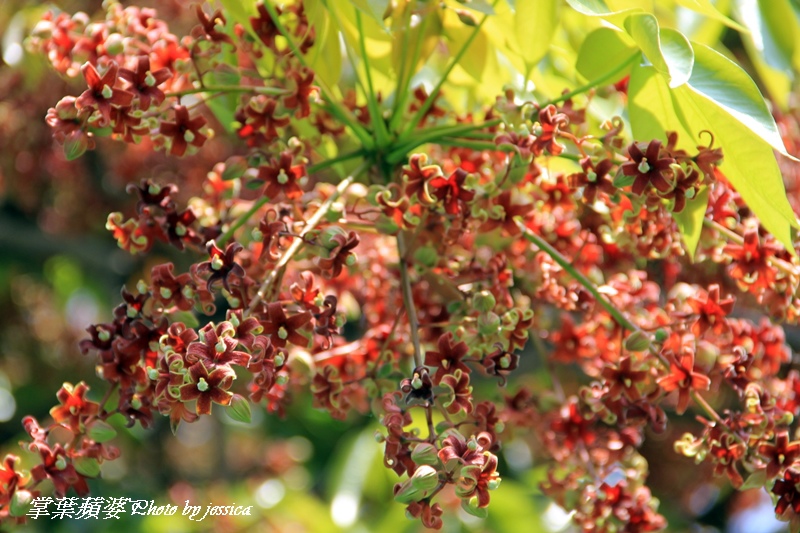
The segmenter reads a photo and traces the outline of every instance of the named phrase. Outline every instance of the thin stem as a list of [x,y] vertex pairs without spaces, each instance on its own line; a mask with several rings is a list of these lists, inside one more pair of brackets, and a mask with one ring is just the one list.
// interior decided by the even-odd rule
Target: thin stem
[[226,94],[235,93],[254,93],[272,95],[284,95],[290,93],[287,90],[273,87],[243,86],[244,85],[214,85],[212,86],[204,86],[176,92],[165,93],[166,97],[175,97],[179,98],[188,95],[203,93],[211,93],[213,92]]
[[602,85],[614,79],[618,76],[635,61],[641,57],[641,52],[636,52],[616,68],[597,79],[592,81],[587,84],[560,96],[540,105],[541,109],[549,105],[559,103],[586,92],[592,89]]
[[367,169],[368,163],[365,162],[351,175],[339,183],[335,191],[319,208],[307,222],[300,234],[300,238],[295,238],[290,246],[284,253],[279,261],[266,277],[249,306],[247,310],[247,315],[251,315],[260,302],[264,299],[271,286],[285,267],[299,250],[305,242],[303,237],[313,230],[320,221],[327,215],[335,201],[339,198],[354,180],[363,172]]
[[531,231],[522,223],[517,220],[517,225],[521,229],[526,240],[534,244],[548,255],[563,269],[569,274],[593,295],[596,300],[615,320],[619,324],[626,329],[634,332],[639,330],[638,326],[629,319],[600,293],[593,282],[582,273],[573,267],[569,261],[545,240]]
[[727,428],[729,432],[738,443],[747,446],[747,444],[741,436],[727,426],[720,416],[708,402],[696,391],[692,390],[690,394],[693,399],[711,419],[723,429]]
[[413,296],[410,279],[406,262],[407,249],[403,232],[399,232],[397,238],[397,242],[402,289],[402,293],[404,305],[408,319],[411,337],[414,348],[414,359],[415,367],[421,367],[424,361],[419,334],[419,323],[415,307],[413,301]]
[[419,146],[431,142],[435,142],[439,139],[446,136],[455,137],[477,131],[500,124],[503,119],[496,119],[480,124],[476,124],[448,126],[443,126],[426,130],[415,136],[414,140],[404,141],[402,137],[398,140],[400,146],[391,152],[386,159],[391,164],[395,164],[407,155],[410,151]]
[[[394,100],[389,121],[389,130],[393,129],[395,118],[404,102],[407,85],[405,79],[407,62],[405,57],[402,57],[394,96]],[[405,30],[403,35],[402,50],[407,50],[411,31],[411,17],[417,1],[413,0],[405,5],[404,20],[404,26]],[[419,46],[421,39],[415,39],[415,52],[412,56],[413,66],[417,63],[413,58]]]
[[[460,61],[475,39],[480,32],[489,15],[485,14],[481,20],[467,39],[462,47],[453,58],[444,71],[439,81],[420,108],[417,111],[401,135],[401,139],[407,138],[414,130],[431,107],[438,96],[442,86],[447,80],[451,72]],[[499,0],[495,0],[492,4],[493,8]]]
[[359,34],[359,42],[361,57],[364,67],[367,84],[366,98],[371,118],[372,126],[377,138],[379,146],[384,146],[388,144],[389,140],[389,135],[378,104],[376,95],[373,84],[369,59],[366,49],[365,36],[363,29],[361,13],[356,8],[356,21]]
[[310,175],[324,169],[339,163],[352,159],[366,155],[366,150],[362,148],[357,150],[340,155],[334,158],[327,159],[319,163],[310,166],[306,169],[306,173]]

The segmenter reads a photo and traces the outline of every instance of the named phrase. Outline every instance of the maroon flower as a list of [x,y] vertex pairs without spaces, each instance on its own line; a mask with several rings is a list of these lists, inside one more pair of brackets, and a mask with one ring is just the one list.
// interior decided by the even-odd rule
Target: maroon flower
[[124,79],[130,83],[128,90],[138,97],[138,108],[142,110],[147,110],[151,107],[151,102],[160,105],[165,99],[165,94],[157,87],[172,78],[172,72],[167,68],[162,68],[155,71],[151,71],[149,55],[140,55],[137,59],[137,66],[135,71],[129,69],[123,68],[119,70],[119,77]]
[[283,103],[286,108],[291,109],[300,108],[295,113],[295,118],[303,118],[310,115],[310,97],[316,88],[313,86],[314,72],[304,67],[292,70],[287,75],[289,83],[288,86],[291,92],[287,95],[283,97]]
[[443,522],[441,518],[443,511],[441,507],[438,503],[431,505],[430,501],[426,500],[423,500],[418,502],[413,502],[408,505],[406,510],[409,515],[414,518],[420,518],[422,523],[426,528],[437,529],[441,529]]
[[720,335],[730,330],[725,317],[730,314],[733,309],[735,299],[730,296],[721,299],[720,294],[720,288],[718,284],[712,284],[709,288],[708,293],[700,296],[692,296],[687,299],[687,303],[691,308],[693,314],[698,315],[697,319],[692,326],[692,332],[698,338],[704,334],[707,330],[711,329],[715,334]]
[[777,498],[775,510],[776,515],[785,520],[791,517],[786,516],[787,512],[790,508],[794,513],[794,520],[800,513],[800,483],[800,472],[794,468],[788,468],[785,472],[783,478],[776,481],[771,491]]
[[216,10],[212,15],[208,16],[203,10],[201,4],[196,4],[196,15],[201,25],[195,27],[191,32],[193,37],[198,38],[203,37],[208,40],[214,42],[225,42],[235,46],[230,36],[222,32],[217,29],[225,26],[226,20],[220,9]]
[[435,202],[428,190],[428,183],[433,179],[442,176],[442,169],[437,165],[427,165],[428,158],[426,154],[413,154],[409,159],[409,164],[404,166],[402,171],[403,179],[405,183],[405,194],[410,198],[416,195],[421,203],[429,205]]
[[637,195],[642,195],[646,187],[650,183],[661,193],[669,192],[672,186],[668,180],[664,177],[663,173],[669,171],[670,165],[676,161],[671,157],[661,157],[661,142],[655,138],[646,146],[642,143],[632,143],[628,148],[629,156],[631,161],[624,163],[619,167],[623,175],[635,177],[632,187],[632,192]]
[[512,196],[511,191],[504,191],[493,201],[493,206],[498,206],[502,208],[502,214],[497,218],[493,217],[490,210],[490,217],[480,228],[481,231],[491,231],[498,227],[502,227],[509,235],[514,236],[518,235],[522,232],[514,219],[519,216],[523,217],[532,211],[533,207],[532,204],[511,204]]
[[438,340],[438,351],[427,351],[425,359],[425,365],[437,368],[434,377],[434,382],[438,385],[446,374],[453,374],[456,370],[460,370],[467,375],[471,372],[470,368],[461,361],[469,351],[467,344],[463,342],[453,343],[453,334],[449,332],[440,336]]
[[118,65],[113,61],[105,73],[101,78],[93,64],[86,62],[81,69],[89,88],[80,95],[75,102],[78,109],[89,108],[97,109],[103,118],[98,125],[105,126],[110,123],[112,106],[126,107],[131,105],[134,95],[127,91],[115,87],[117,81]]
[[447,399],[444,406],[448,413],[455,414],[462,410],[467,413],[471,413],[473,408],[472,401],[472,388],[470,384],[469,374],[464,372],[459,367],[451,373],[445,374],[441,379],[439,384],[446,389],[444,396]]
[[284,114],[278,115],[277,112],[278,101],[266,95],[258,95],[250,99],[248,104],[244,109],[245,123],[239,132],[239,136],[243,138],[251,136],[256,132],[263,134],[266,141],[270,141],[279,138],[279,132],[276,128],[288,126],[291,120],[289,116]]
[[236,375],[229,366],[217,366],[210,374],[202,360],[188,368],[191,381],[180,387],[180,399],[184,402],[196,400],[196,414],[205,415],[211,414],[212,402],[222,405],[229,405],[233,394],[228,391]]
[[621,359],[616,366],[607,365],[601,372],[602,377],[606,380],[609,386],[608,395],[613,399],[618,399],[623,393],[632,401],[638,401],[641,395],[637,385],[644,382],[646,380],[648,373],[642,370],[633,370],[633,359],[629,356]]
[[328,257],[318,257],[314,258],[314,263],[320,268],[323,278],[328,279],[332,279],[338,277],[341,273],[344,266],[355,264],[356,256],[352,250],[358,246],[360,239],[354,231],[346,233],[335,233],[323,244],[328,250]]
[[206,119],[201,116],[190,119],[188,108],[178,105],[174,107],[175,122],[162,122],[160,126],[159,133],[172,139],[172,143],[170,151],[171,154],[179,157],[184,155],[188,146],[202,147],[208,137],[199,131],[206,123]]
[[563,150],[563,146],[559,145],[555,139],[561,128],[567,126],[569,122],[568,116],[563,113],[559,113],[557,107],[551,104],[539,111],[538,118],[540,126],[539,131],[535,131],[536,139],[532,142],[531,150],[535,156],[541,155],[545,149],[551,154],[555,156],[559,155]]
[[192,270],[195,277],[208,275],[206,282],[206,289],[212,292],[217,284],[221,284],[228,292],[233,292],[230,284],[231,280],[237,280],[241,281],[245,275],[244,269],[239,264],[234,261],[234,255],[243,249],[242,245],[236,242],[228,244],[224,252],[212,240],[207,243],[207,249],[210,256],[210,260],[192,266]]
[[613,161],[609,159],[605,159],[594,165],[589,157],[581,158],[581,163],[582,172],[573,174],[567,177],[568,184],[574,188],[583,187],[583,198],[586,202],[591,203],[595,201],[598,191],[610,195],[616,191],[608,174],[613,167]]
[[268,320],[261,322],[264,329],[264,334],[269,336],[274,346],[281,348],[285,347],[288,341],[297,346],[305,347],[309,344],[309,339],[300,333],[310,321],[312,317],[309,312],[304,312],[296,314],[289,318],[286,317],[282,304],[278,302],[273,302],[268,305]]
[[279,160],[272,158],[270,164],[265,166],[261,166],[258,171],[258,179],[265,182],[267,185],[263,194],[268,198],[273,201],[280,197],[281,193],[285,195],[287,199],[298,199],[302,194],[302,190],[297,182],[305,175],[305,166],[302,164],[293,165],[293,157],[291,152],[285,151],[281,153]]
[[767,461],[767,477],[771,479],[780,474],[781,470],[795,462],[800,456],[800,441],[789,442],[788,431],[784,430],[777,433],[774,444],[768,443],[758,445],[758,451]]
[[209,323],[200,330],[202,341],[194,342],[188,346],[186,354],[186,363],[193,364],[199,362],[205,363],[210,369],[223,365],[235,365],[247,367],[250,360],[250,355],[244,352],[236,350],[239,343],[233,336],[235,332],[234,326],[229,322],[225,321],[220,323],[215,327],[213,323]]

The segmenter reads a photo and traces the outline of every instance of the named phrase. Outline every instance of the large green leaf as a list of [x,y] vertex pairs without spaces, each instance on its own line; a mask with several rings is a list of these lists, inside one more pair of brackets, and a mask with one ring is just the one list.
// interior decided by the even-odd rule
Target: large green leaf
[[558,27],[560,0],[516,0],[515,7],[516,12],[515,21],[515,30],[521,57],[525,64],[528,73],[546,53],[553,39],[554,34]]
[[687,249],[690,258],[693,258],[697,248],[702,231],[703,223],[709,200],[709,187],[702,187],[695,198],[687,201],[683,211],[672,214],[677,224]]
[[722,171],[766,229],[771,233],[794,254],[790,228],[798,226],[798,222],[787,200],[781,174],[774,156],[773,147],[754,131],[745,127],[724,107],[695,89],[691,83],[672,91],[685,124],[696,137],[703,129],[713,132],[717,145],[723,148],[724,160],[721,166]]
[[[738,123],[736,127],[739,129],[743,126],[777,151],[788,156],[776,124],[764,100],[755,83],[743,69],[718,52],[700,43],[693,43],[695,62],[689,82],[693,92],[703,96],[714,103]],[[718,128],[713,126],[712,130],[716,135]]]
[[659,139],[663,142],[667,141],[666,131],[677,131],[679,147],[693,149],[696,143],[691,134],[684,126],[676,112],[670,91],[665,79],[652,67],[639,67],[633,69],[629,82],[628,95],[629,119],[634,139],[638,141],[647,141],[653,139]]
[[316,33],[315,44],[308,53],[308,64],[314,70],[317,77],[329,87],[333,87],[338,83],[342,68],[342,54],[339,42],[339,29],[325,7],[322,0],[306,0],[303,4],[309,20],[314,26]]
[[630,59],[632,54],[638,50],[625,33],[605,27],[601,27],[591,32],[585,39],[581,45],[576,63],[576,69],[584,77],[589,80],[599,79]]
[[590,16],[607,16],[631,10],[627,8],[617,10],[610,8],[604,0],[567,0],[567,3],[575,10],[582,14]]
[[694,55],[689,41],[678,31],[669,29],[660,30],[657,19],[652,14],[642,13],[628,16],[624,24],[627,31],[657,71],[666,77],[671,88],[678,87],[687,82],[691,74],[694,61]]
[[731,28],[741,32],[747,32],[747,29],[734,21],[720,12],[716,5],[709,0],[676,0],[676,3],[681,6],[706,16],[707,17],[721,22]]

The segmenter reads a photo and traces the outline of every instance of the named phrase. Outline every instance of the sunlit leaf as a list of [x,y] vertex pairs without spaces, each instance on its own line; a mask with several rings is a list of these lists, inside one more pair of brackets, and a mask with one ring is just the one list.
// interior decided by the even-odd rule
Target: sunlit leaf
[[558,27],[560,0],[516,0],[515,28],[519,51],[528,71],[545,55],[552,41],[554,34]]
[[632,130],[633,138],[638,141],[646,141],[659,138],[663,143],[667,141],[666,131],[674,131],[678,133],[678,146],[692,150],[696,144],[691,134],[684,126],[676,114],[671,94],[664,77],[658,74],[653,67],[638,67],[632,71],[628,86],[629,102],[629,118]]
[[577,71],[585,78],[589,80],[598,79],[628,60],[636,50],[636,46],[625,33],[604,27],[592,31],[583,42],[579,51],[576,66]]
[[605,16],[626,11],[629,9],[614,10],[608,6],[604,0],[567,0],[567,3],[575,10],[585,15],[592,16]]
[[694,61],[694,55],[689,41],[678,31],[669,29],[660,30],[657,20],[652,14],[632,14],[626,18],[625,23],[626,30],[658,72],[667,77],[671,88],[678,87],[687,81],[691,74]]
[[709,198],[709,191],[708,187],[702,187],[695,198],[688,200],[683,210],[677,213],[673,213],[673,217],[677,224],[690,258],[694,257],[699,242],[703,227],[703,221],[708,204]]
[[718,21],[733,29],[742,32],[747,32],[747,29],[726,16],[709,0],[676,0],[676,3],[681,6],[701,14],[707,17]]
[[339,42],[339,29],[323,4],[322,0],[306,0],[303,4],[308,17],[316,32],[316,37],[314,45],[308,52],[308,64],[315,71],[315,75],[329,87],[335,86],[338,82],[341,75],[342,65],[342,54]]
[[[694,43],[695,61],[689,84],[694,92],[703,96],[713,102],[738,122],[737,128],[745,127],[781,154],[788,155],[773,117],[755,83],[742,68],[718,52],[702,44]],[[716,135],[718,128],[711,128]]]
[[724,160],[720,169],[735,188],[766,229],[772,233],[786,248],[794,253],[791,236],[791,227],[799,227],[796,218],[788,202],[780,171],[771,145],[751,129],[744,127],[728,110],[698,91],[689,83],[673,91],[684,121],[697,139],[702,130],[712,131],[717,145],[723,148]]

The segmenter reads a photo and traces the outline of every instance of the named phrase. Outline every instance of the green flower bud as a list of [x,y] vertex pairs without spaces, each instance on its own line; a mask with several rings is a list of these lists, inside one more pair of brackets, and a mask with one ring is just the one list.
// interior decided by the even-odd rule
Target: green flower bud
[[423,465],[435,465],[439,463],[438,452],[437,448],[431,444],[426,442],[424,443],[420,443],[412,450],[411,457],[416,464]]
[[624,344],[625,350],[638,352],[647,350],[651,344],[650,336],[646,333],[640,330],[637,330],[627,337]]
[[492,293],[485,290],[481,291],[473,296],[473,307],[480,312],[485,313],[493,310],[496,304],[496,300]]

